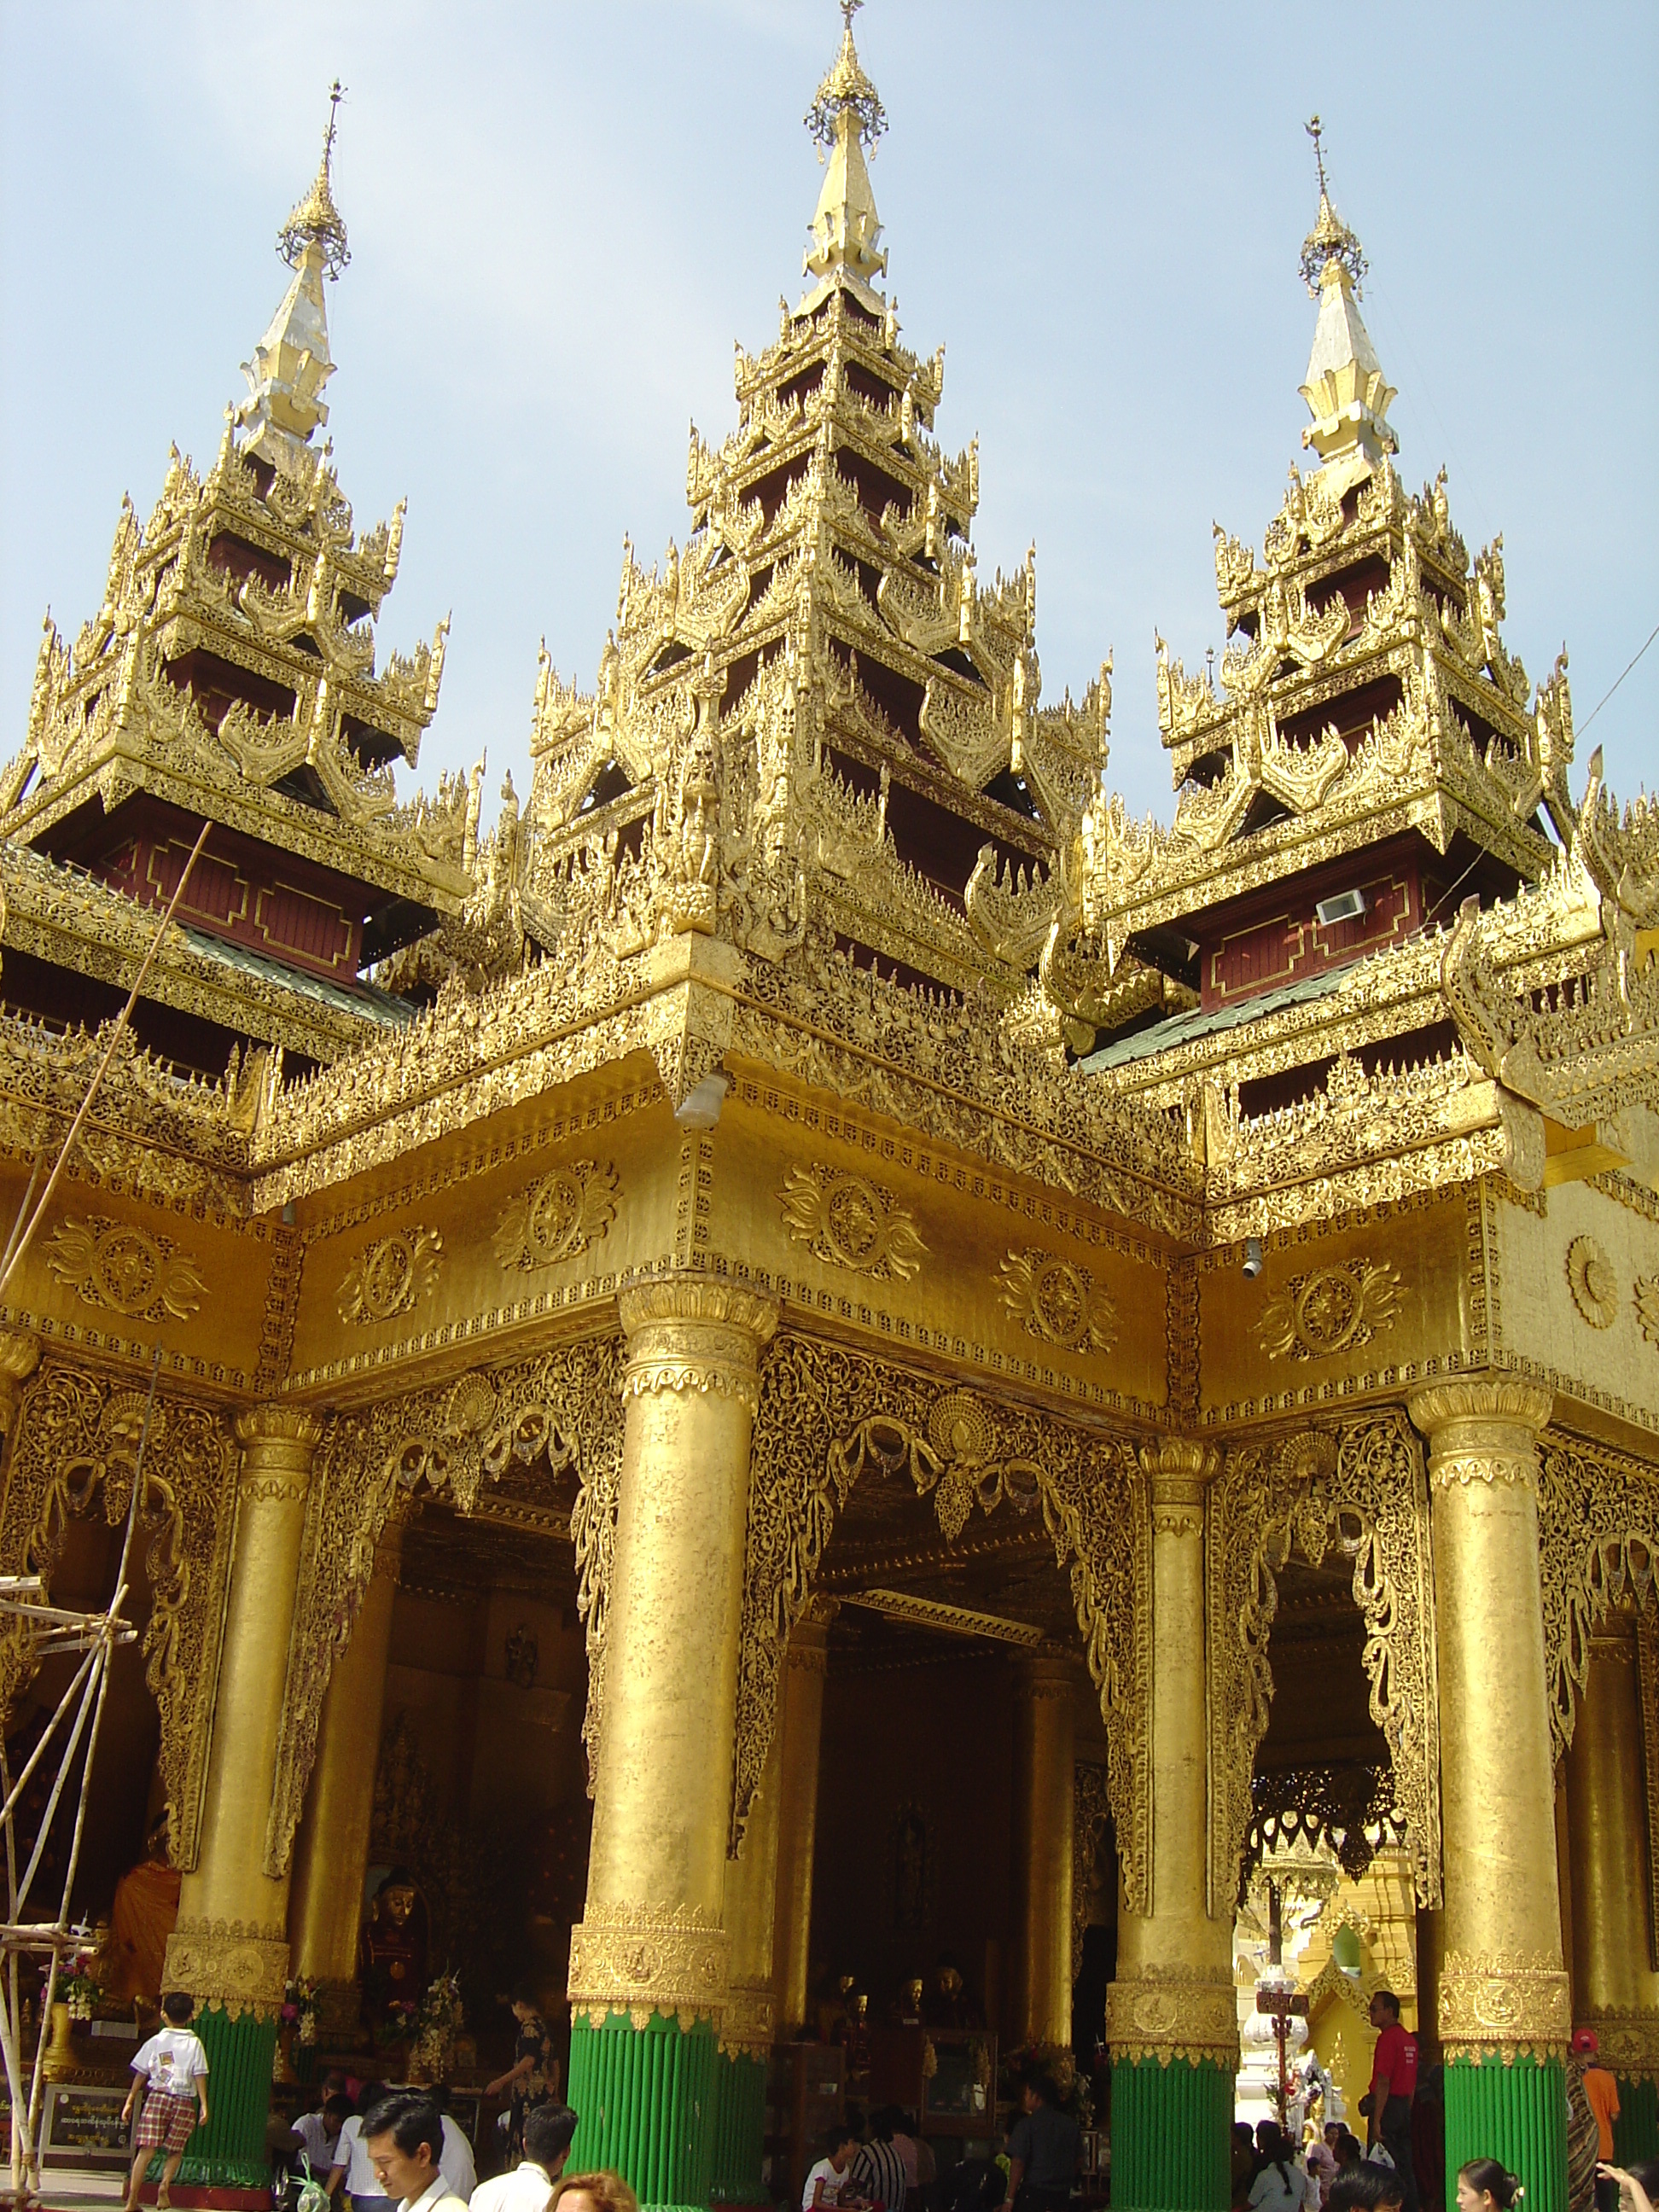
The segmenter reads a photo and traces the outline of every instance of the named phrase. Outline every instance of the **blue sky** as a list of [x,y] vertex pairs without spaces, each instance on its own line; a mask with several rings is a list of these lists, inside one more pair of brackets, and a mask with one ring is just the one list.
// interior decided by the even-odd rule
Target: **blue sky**
[[[354,261],[331,294],[332,433],[342,483],[364,527],[409,497],[403,569],[381,624],[382,653],[454,614],[441,705],[421,760],[422,781],[479,752],[523,777],[538,638],[586,686],[612,617],[623,531],[649,559],[683,532],[687,420],[714,436],[732,424],[731,348],[773,336],[781,291],[793,298],[819,172],[799,119],[840,34],[830,0],[622,0],[568,4],[96,4],[0,3],[0,270],[5,319],[0,604],[0,757],[21,744],[43,609],[72,631],[98,603],[121,492],[148,511],[174,440],[204,465],[284,280],[273,237],[314,168],[330,79],[348,85],[335,177]],[[1139,811],[1172,806],[1152,694],[1155,626],[1192,667],[1219,638],[1211,520],[1259,544],[1307,416],[1297,395],[1314,321],[1296,262],[1315,204],[1306,115],[1323,114],[1335,202],[1370,258],[1364,312],[1390,381],[1408,484],[1449,465],[1453,514],[1472,548],[1504,532],[1510,642],[1536,678],[1566,640],[1580,726],[1659,619],[1659,446],[1652,428],[1659,346],[1658,11],[1647,5],[1145,6],[869,0],[856,32],[891,125],[872,169],[906,337],[921,352],[947,343],[943,441],[981,441],[980,570],[1013,565],[1036,540],[1044,696],[1085,685],[1109,646],[1117,664],[1110,780]],[[1620,795],[1659,781],[1659,642],[1580,747],[1601,741]]]

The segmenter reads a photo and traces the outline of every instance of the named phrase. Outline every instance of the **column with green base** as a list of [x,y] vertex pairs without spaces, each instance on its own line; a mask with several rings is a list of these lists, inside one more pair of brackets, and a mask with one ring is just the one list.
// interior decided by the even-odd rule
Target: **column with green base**
[[1553,1757],[1548,1719],[1538,1531],[1538,1437],[1552,1413],[1552,1393],[1532,1382],[1494,1376],[1430,1386],[1413,1395],[1411,1417],[1429,1438],[1440,1723],[1444,1903],[1438,2023],[1444,2056],[1448,2181],[1471,2158],[1498,2158],[1525,2184],[1527,2212],[1566,2212],[1565,2106],[1562,2066],[1573,2020],[1563,1958],[1555,1841]]
[[1659,2157],[1659,2085],[1651,2075],[1632,2079],[1621,2073],[1617,2078],[1620,2114],[1614,2124],[1614,2162],[1623,2166]]
[[1114,2207],[1223,2208],[1230,2199],[1229,2131],[1233,2115],[1234,2076],[1231,2066],[1212,2059],[1158,2058],[1118,2058],[1112,2068],[1112,2200]]
[[199,2185],[263,2188],[270,2180],[265,2138],[278,2015],[288,1972],[288,1875],[266,1870],[266,1827],[275,1784],[290,1637],[313,1457],[321,1429],[304,1410],[272,1405],[249,1410],[236,1421],[242,1459],[197,1863],[182,1878],[179,1919],[167,1942],[165,1988],[187,1992],[198,2000],[198,2029],[209,2055],[210,2124],[191,2137],[180,2179]]
[[1444,2076],[1448,2175],[1472,2159],[1495,2158],[1523,2183],[1528,2207],[1540,2199],[1563,2212],[1565,2204],[1566,2103],[1563,2066],[1559,2057],[1539,2058],[1525,2051],[1505,2056],[1489,2051],[1478,2054],[1448,2055]]
[[1230,2200],[1230,2131],[1238,2050],[1237,2018],[1231,1967],[1231,1914],[1212,1917],[1207,1908],[1206,1717],[1203,1536],[1206,1488],[1218,1465],[1214,1449],[1174,1438],[1143,1453],[1152,1520],[1151,1768],[1152,1864],[1126,1863],[1120,1904],[1118,1972],[1108,1993],[1107,2035],[1112,2056],[1111,2187],[1114,2212],[1224,2212]]
[[715,2108],[710,2197],[713,2203],[733,2205],[764,2204],[769,2201],[763,2180],[766,2091],[766,2061],[756,2053],[721,2047],[715,2061]]
[[643,2203],[704,2207],[710,2199],[719,2059],[714,2029],[706,2021],[683,2028],[677,2019],[655,2012],[640,2027],[625,2013],[611,2013],[597,2025],[586,2017],[573,2023],[569,2082],[571,2106],[581,2116],[567,2169],[573,2172],[607,2168],[624,2173]]
[[568,1989],[574,2014],[569,2095],[581,2118],[572,2166],[617,2168],[646,2205],[696,2208],[758,2196],[764,2077],[751,2038],[727,1919],[727,1864],[751,1424],[757,1400],[759,1348],[775,1327],[776,1307],[727,1281],[678,1272],[635,1283],[617,1300],[629,1354],[623,1382],[625,1423],[604,1657],[593,1824],[584,1919],[572,1932]]
[[[264,2137],[278,2029],[276,2019],[244,2011],[234,2016],[216,2004],[202,2010],[191,2024],[208,2053],[210,2122],[192,2135],[179,2172],[181,2184],[262,2190],[269,2185],[270,2169]],[[160,2160],[152,2162],[151,2173],[159,2179]]]

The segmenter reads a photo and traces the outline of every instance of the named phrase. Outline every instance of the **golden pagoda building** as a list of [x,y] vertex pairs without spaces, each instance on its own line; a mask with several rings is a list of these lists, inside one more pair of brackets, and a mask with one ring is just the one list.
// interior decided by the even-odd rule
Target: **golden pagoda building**
[[[327,277],[345,261],[330,156],[282,235],[293,278],[208,475],[176,459],[149,521],[123,513],[105,605],[68,649],[49,629],[0,839],[0,1205],[52,1200],[0,1273],[1,1566],[95,1596],[114,1569],[153,1363],[132,1728],[100,1803],[134,1860],[160,1811],[181,1891],[165,1975],[196,1997],[219,2087],[185,2178],[258,2189],[279,2014],[290,1978],[319,1983],[324,2040],[348,2054],[404,2000],[448,1964],[481,2024],[515,1970],[568,2001],[577,2160],[621,2168],[650,2206],[787,2196],[779,2089],[831,1983],[893,2003],[951,1952],[951,2015],[986,2014],[949,2152],[994,2139],[991,2039],[1050,2060],[1104,2033],[1115,2205],[1224,2212],[1239,2033],[1234,1923],[1265,1836],[1387,1858],[1412,1911],[1418,2015],[1445,2058],[1448,2157],[1503,2156],[1540,2212],[1565,2212],[1561,2072],[1574,2020],[1594,2025],[1622,2083],[1626,2156],[1659,2150],[1652,1571],[1659,1520],[1659,829],[1574,770],[1565,658],[1535,690],[1504,643],[1501,546],[1468,558],[1440,482],[1411,496],[1395,467],[1389,389],[1361,316],[1362,255],[1324,188],[1303,263],[1317,307],[1301,468],[1258,552],[1218,532],[1219,678],[1158,656],[1174,823],[1133,824],[1106,789],[1111,676],[1042,705],[1034,560],[982,583],[973,544],[979,457],[936,442],[944,365],[902,342],[868,163],[885,120],[848,9],[807,123],[827,157],[799,297],[764,351],[737,356],[735,428],[690,448],[687,537],[649,569],[629,550],[592,691],[536,674],[531,788],[481,830],[482,770],[429,801],[393,788],[436,708],[443,642],[375,665],[402,523],[357,537],[324,446]],[[203,825],[207,836],[67,1160],[51,1171]],[[6,1647],[14,1733],[52,1677]]]

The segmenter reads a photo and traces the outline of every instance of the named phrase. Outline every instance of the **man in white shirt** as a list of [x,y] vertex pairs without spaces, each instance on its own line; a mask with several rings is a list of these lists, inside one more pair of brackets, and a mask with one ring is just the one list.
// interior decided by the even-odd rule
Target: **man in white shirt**
[[515,2170],[479,2185],[471,2198],[471,2212],[548,2212],[556,2185],[564,2171],[578,2117],[568,2108],[550,2101],[529,2107],[524,2119],[524,2157]]
[[398,2201],[401,2212],[465,2212],[466,2200],[454,2193],[440,2165],[443,2141],[443,2117],[430,2098],[417,2091],[394,2091],[363,2116],[362,2134],[378,2182],[386,2197]]
[[[355,2212],[381,2212],[393,2202],[383,2195],[368,2148],[363,2118],[353,2115],[341,2128],[326,2183],[331,2197],[343,2181],[345,2198]],[[476,2167],[471,2147],[454,2120],[447,2113],[441,2115],[442,2140],[438,2165],[453,2195],[469,2201],[476,2186]],[[364,2112],[370,2112],[386,2094],[378,2088],[365,2093]],[[324,2170],[313,2165],[314,2172]]]

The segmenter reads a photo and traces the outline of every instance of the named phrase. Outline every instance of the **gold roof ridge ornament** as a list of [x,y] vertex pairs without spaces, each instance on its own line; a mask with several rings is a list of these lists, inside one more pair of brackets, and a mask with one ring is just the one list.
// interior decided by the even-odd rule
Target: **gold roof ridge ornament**
[[1300,391],[1314,419],[1302,432],[1304,447],[1316,451],[1322,463],[1345,464],[1354,479],[1376,466],[1384,454],[1398,453],[1398,437],[1385,418],[1396,391],[1389,386],[1357,304],[1369,268],[1358,239],[1332,207],[1322,148],[1322,125],[1316,113],[1304,127],[1314,143],[1319,188],[1316,222],[1303,242],[1299,268],[1310,295],[1320,303],[1307,377]]
[[305,477],[315,465],[308,447],[313,432],[328,422],[328,410],[320,394],[334,368],[329,347],[324,280],[336,280],[350,261],[346,227],[332,197],[331,161],[343,88],[337,78],[330,91],[330,110],[318,172],[307,193],[296,203],[277,237],[277,252],[295,275],[250,362],[241,365],[249,393],[230,410],[237,450],[290,477]]
[[819,279],[795,311],[798,316],[812,313],[832,288],[844,284],[870,311],[881,315],[886,304],[871,280],[885,273],[888,256],[877,245],[882,228],[865,159],[886,129],[886,115],[878,92],[861,65],[853,36],[852,18],[863,0],[842,0],[844,35],[836,60],[821,82],[804,121],[827,160],[827,170],[811,227],[812,241],[804,257],[804,271]]

